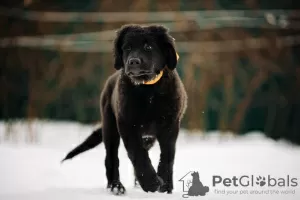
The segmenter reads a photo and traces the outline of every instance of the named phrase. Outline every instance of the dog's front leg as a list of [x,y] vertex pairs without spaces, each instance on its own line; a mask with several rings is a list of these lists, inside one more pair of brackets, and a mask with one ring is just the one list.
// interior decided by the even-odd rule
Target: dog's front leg
[[138,136],[138,133],[136,129],[130,124],[131,125],[124,123],[118,123],[119,129],[119,131],[123,140],[124,145],[127,151],[129,157],[133,165],[136,174],[136,178],[137,178],[143,190],[147,192],[150,191],[150,192],[154,192],[158,190],[162,184],[162,180],[157,176],[156,172],[151,163],[151,161],[149,157],[148,152],[145,148],[143,148],[142,142],[142,138]]
[[171,123],[166,127],[162,129],[164,131],[159,134],[157,138],[160,146],[161,151],[160,160],[158,167],[158,176],[162,178],[164,182],[164,185],[160,188],[160,192],[163,192],[172,193],[173,187],[173,169],[175,154],[176,141],[178,136],[179,130],[179,122],[175,122],[177,123]]

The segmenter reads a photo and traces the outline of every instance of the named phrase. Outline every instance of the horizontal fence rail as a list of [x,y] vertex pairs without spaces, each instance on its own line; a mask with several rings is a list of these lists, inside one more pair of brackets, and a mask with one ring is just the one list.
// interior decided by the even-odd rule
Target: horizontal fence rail
[[95,22],[99,23],[120,22],[129,21],[133,23],[136,22],[163,22],[187,20],[191,20],[196,22],[200,25],[205,27],[206,24],[216,23],[214,26],[215,28],[233,25],[237,25],[241,27],[255,26],[270,25],[275,25],[282,28],[287,27],[287,16],[292,15],[294,19],[300,19],[300,10],[225,10],[203,11],[179,11],[151,12],[49,12],[27,11],[17,8],[10,8],[0,7],[0,15],[14,17],[26,20],[49,22],[61,22],[65,23],[67,22],[71,23],[73,22],[80,23]]
[[[282,28],[286,28],[290,22],[286,16],[293,13],[293,20],[300,18],[300,14],[295,14],[298,10],[216,10],[212,11],[154,12],[49,12],[27,11],[15,8],[11,9],[0,7],[0,16],[6,16],[17,17],[21,19],[48,22],[106,22],[113,22],[128,21],[141,22],[145,25],[153,24],[157,20],[160,24],[166,26],[173,32],[184,32],[191,31],[192,28],[188,25],[186,20],[193,20],[197,22],[199,26],[193,27],[198,30],[226,27],[263,28],[273,29]],[[111,52],[112,48],[112,41],[116,34],[116,30],[106,30],[108,31],[55,35],[46,35],[42,37],[28,37],[0,38],[0,47],[3,48],[12,46],[29,47],[43,49],[56,50],[72,52]],[[182,42],[177,42],[178,52],[221,52],[236,51],[247,48],[251,49],[260,48],[264,48],[271,44],[267,38],[250,38],[245,40],[211,41],[200,42],[196,41]],[[276,39],[275,46],[291,46],[299,44],[299,36],[287,36]],[[295,22],[289,29],[300,29],[300,23]]]
[[[111,40],[98,40],[94,39],[72,41],[72,35],[69,35],[67,40],[61,37],[28,37],[22,37],[8,38],[0,40],[0,47],[16,46],[36,48],[43,49],[64,51],[71,52],[111,52],[113,44]],[[244,49],[253,49],[264,48],[268,47],[272,43],[273,46],[275,41],[275,45],[279,47],[286,46],[300,45],[300,35],[295,36],[291,36],[279,37],[271,41],[271,40],[267,38],[250,38],[242,40],[214,41],[198,42],[200,41],[178,42],[176,44],[178,52],[227,52],[238,51]],[[104,31],[103,35],[106,35]],[[95,32],[90,34],[96,34]]]

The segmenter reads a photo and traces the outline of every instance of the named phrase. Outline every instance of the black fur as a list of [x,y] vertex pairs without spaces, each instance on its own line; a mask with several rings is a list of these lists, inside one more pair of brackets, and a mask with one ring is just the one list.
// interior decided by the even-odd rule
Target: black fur
[[[174,40],[163,26],[150,26],[144,27],[137,25],[128,25],[122,27],[117,33],[114,45],[115,64],[114,66],[118,71],[109,77],[102,92],[100,100],[100,107],[102,119],[102,131],[106,152],[105,162],[108,185],[112,191],[118,194],[122,194],[125,189],[121,183],[119,177],[119,169],[118,149],[121,137],[135,171],[136,177],[144,191],[149,191],[153,192],[158,191],[171,193],[173,189],[173,168],[175,153],[175,148],[181,120],[186,109],[187,101],[187,97],[185,89],[175,68],[177,64],[176,52],[174,46]],[[153,144],[157,138],[161,151],[160,160],[158,168],[156,172],[152,165],[148,154],[148,150]],[[153,79],[162,70],[164,72],[162,78],[156,83],[152,85],[146,85],[142,82]],[[80,150],[73,150],[70,157],[74,156],[83,151],[90,148],[80,146],[90,146],[86,143],[79,146]],[[98,137],[94,137],[95,141],[90,141],[93,145],[102,142]],[[139,62],[129,62],[134,60]]]
[[77,155],[95,147],[101,143],[102,141],[102,129],[101,127],[93,131],[93,132],[90,136],[86,138],[86,140],[75,148],[70,152],[67,155],[61,162],[64,162],[66,160],[71,159]]

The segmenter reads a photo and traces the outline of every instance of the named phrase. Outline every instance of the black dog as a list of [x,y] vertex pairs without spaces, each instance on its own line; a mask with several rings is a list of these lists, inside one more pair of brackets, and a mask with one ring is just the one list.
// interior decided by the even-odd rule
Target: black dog
[[[174,40],[169,34],[167,29],[162,26],[149,26],[145,27],[137,25],[125,25],[118,31],[114,44],[115,63],[114,66],[118,71],[109,77],[101,94],[100,107],[102,118],[102,128],[98,129],[81,144],[69,153],[64,160],[69,159],[83,152],[96,146],[102,142],[102,136],[106,150],[106,154],[105,163],[108,186],[114,194],[122,194],[126,191],[119,179],[119,169],[118,149],[121,137],[130,159],[133,165],[136,177],[143,190],[153,192],[158,191],[171,193],[173,188],[173,168],[175,153],[175,147],[181,120],[185,111],[187,103],[187,96],[184,87],[176,70],[177,60],[177,54],[174,47]],[[148,155],[148,151],[151,147],[157,138],[161,151],[159,166],[156,172],[152,165]]]

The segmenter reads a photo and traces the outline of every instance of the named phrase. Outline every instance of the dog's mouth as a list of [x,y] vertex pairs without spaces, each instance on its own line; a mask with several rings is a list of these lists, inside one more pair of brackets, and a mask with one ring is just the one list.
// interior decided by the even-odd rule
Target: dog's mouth
[[130,75],[130,77],[132,81],[135,85],[147,84],[151,84],[153,82],[157,82],[157,80],[161,78],[161,72],[157,72],[159,73],[147,73],[135,75]]

